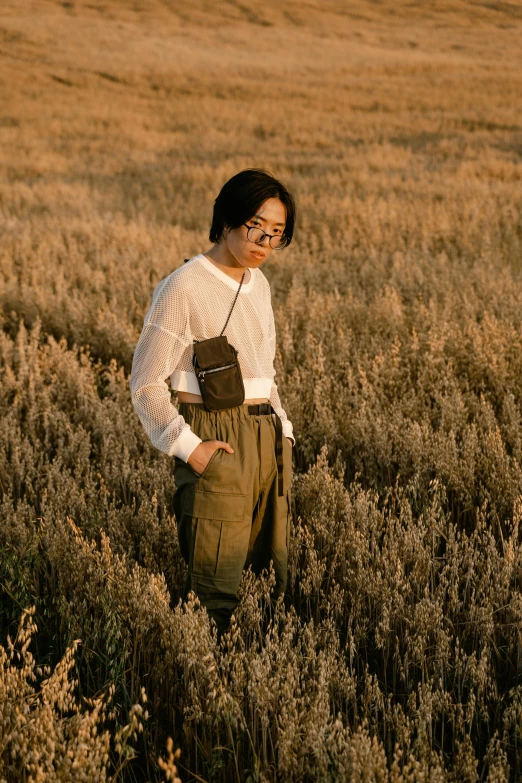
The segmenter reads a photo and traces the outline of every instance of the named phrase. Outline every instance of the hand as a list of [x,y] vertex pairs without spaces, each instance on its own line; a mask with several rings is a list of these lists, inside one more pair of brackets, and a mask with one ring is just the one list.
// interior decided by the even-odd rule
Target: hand
[[214,452],[219,448],[223,449],[229,453],[234,453],[234,449],[226,442],[216,440],[202,441],[192,452],[189,456],[187,462],[193,469],[197,473],[202,474],[206,468]]

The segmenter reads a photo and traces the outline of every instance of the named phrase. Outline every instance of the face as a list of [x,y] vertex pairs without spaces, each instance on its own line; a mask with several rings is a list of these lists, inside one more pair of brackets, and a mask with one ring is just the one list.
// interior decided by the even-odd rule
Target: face
[[[234,229],[226,230],[225,243],[229,252],[240,266],[252,268],[260,266],[272,252],[269,242],[269,237],[265,236],[262,243],[256,243],[247,239],[248,228],[244,225]],[[271,198],[266,200],[253,216],[246,222],[247,226],[256,226],[270,235],[282,235],[286,221],[286,209],[283,203],[277,198]]]

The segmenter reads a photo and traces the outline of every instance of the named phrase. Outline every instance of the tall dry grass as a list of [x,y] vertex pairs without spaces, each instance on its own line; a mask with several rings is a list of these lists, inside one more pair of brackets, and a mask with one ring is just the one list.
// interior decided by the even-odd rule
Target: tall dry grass
[[[31,780],[88,780],[323,781],[509,781],[521,775],[522,381],[522,241],[521,10],[517,4],[445,0],[427,4],[330,1],[254,6],[233,2],[70,2],[6,0],[0,12],[0,263],[0,499],[1,670],[0,780]],[[296,241],[263,268],[271,283],[278,336],[277,372],[281,395],[297,436],[289,590],[274,611],[269,602],[272,577],[245,574],[241,603],[230,632],[219,645],[197,600],[179,604],[185,573],[175,530],[173,463],[150,447],[130,403],[127,372],[154,284],[194,253],[205,249],[212,200],[227,177],[249,164],[269,167],[295,191],[300,209]]]

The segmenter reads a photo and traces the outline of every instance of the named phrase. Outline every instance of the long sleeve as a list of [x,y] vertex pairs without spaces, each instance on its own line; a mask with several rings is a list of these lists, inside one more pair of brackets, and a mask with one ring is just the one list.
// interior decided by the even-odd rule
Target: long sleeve
[[[271,405],[281,419],[283,434],[292,440],[295,447],[295,438],[293,432],[293,426],[289,420],[285,411],[282,406],[277,385],[273,378],[269,399]],[[270,298],[269,299],[268,305],[269,309],[269,343],[272,359],[272,366],[275,360],[276,340],[275,323]],[[275,369],[273,369],[273,377],[275,377]]]
[[154,293],[152,305],[146,315],[143,328],[134,355],[130,383],[133,405],[152,444],[161,451],[171,456],[177,456],[186,461],[201,440],[191,429],[171,401],[171,395],[166,380],[173,372],[184,350],[191,341],[186,299],[180,290],[175,276],[171,275],[159,284]]

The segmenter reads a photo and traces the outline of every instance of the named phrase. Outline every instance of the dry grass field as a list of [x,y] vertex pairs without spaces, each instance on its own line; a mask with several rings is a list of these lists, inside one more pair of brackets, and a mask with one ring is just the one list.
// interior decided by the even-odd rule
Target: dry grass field
[[[1,0],[0,25],[0,781],[161,781],[191,782],[498,783],[522,779],[522,11],[520,1],[267,0],[260,5],[235,0]],[[206,249],[213,199],[228,176],[249,165],[267,167],[294,191],[300,207],[295,242],[262,268],[271,283],[278,336],[277,381],[297,438],[289,589],[283,603],[270,610],[271,577],[245,576],[240,608],[230,633],[218,644],[197,602],[179,603],[185,573],[172,512],[173,463],[149,444],[131,405],[128,379],[132,355],[155,284],[190,255]]]

